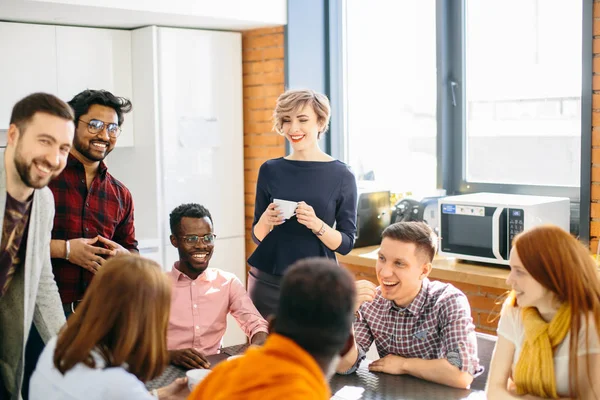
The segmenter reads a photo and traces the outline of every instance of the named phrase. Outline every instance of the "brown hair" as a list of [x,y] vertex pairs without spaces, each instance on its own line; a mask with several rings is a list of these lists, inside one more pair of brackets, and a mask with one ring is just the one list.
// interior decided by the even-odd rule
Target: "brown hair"
[[106,361],[106,367],[117,367],[127,363],[129,371],[143,381],[150,380],[160,375],[168,363],[168,354],[166,346],[166,335],[169,318],[171,295],[171,284],[156,262],[134,255],[121,255],[108,260],[102,267],[92,281],[81,303],[59,335],[54,356],[54,364],[59,371],[64,374],[80,362],[92,368],[96,366],[91,352],[96,351]]
[[331,109],[329,100],[326,95],[307,89],[305,90],[289,90],[283,93],[278,97],[275,109],[273,115],[274,122],[273,129],[280,134],[282,134],[283,116],[288,113],[300,110],[309,103],[317,116],[317,121],[323,128],[318,134],[318,138],[327,131],[331,113]]
[[[579,333],[582,329],[581,316],[587,321],[590,314],[596,324],[597,334],[600,335],[600,282],[596,264],[585,247],[567,232],[556,226],[546,225],[533,228],[516,236],[513,242],[513,249],[517,249],[518,255],[524,267],[532,277],[544,287],[552,292],[560,302],[570,304],[572,316],[570,329],[569,358],[570,382],[571,397],[579,398],[579,391],[577,383],[578,365],[577,367]],[[511,291],[507,300],[508,305],[517,306],[515,291]],[[589,354],[587,360],[587,376],[591,383]],[[587,344],[589,329],[585,329],[585,339]]]
[[15,124],[22,134],[29,123],[36,113],[45,113],[67,120],[74,121],[74,116],[73,111],[69,105],[52,94],[38,92],[29,95],[22,99],[14,105],[10,120],[10,124]]
[[385,229],[382,234],[382,238],[388,238],[399,241],[409,243],[414,243],[416,247],[416,251],[426,255],[428,262],[432,262],[438,247],[438,240],[437,236],[433,231],[426,223],[422,222],[410,221],[412,222],[400,222],[392,224]]

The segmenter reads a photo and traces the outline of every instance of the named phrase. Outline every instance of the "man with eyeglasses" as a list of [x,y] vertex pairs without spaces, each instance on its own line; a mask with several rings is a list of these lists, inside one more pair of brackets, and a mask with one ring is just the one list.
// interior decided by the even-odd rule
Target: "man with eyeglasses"
[[76,309],[94,275],[107,259],[120,253],[138,252],[134,226],[134,206],[130,191],[109,173],[103,160],[115,147],[124,119],[124,114],[129,112],[132,106],[130,101],[103,90],[86,90],[76,95],[69,103],[74,112],[75,136],[66,167],[60,176],[49,184],[54,196],[56,209],[52,234],[51,251],[53,270],[58,286],[67,319]]
[[227,327],[227,316],[230,312],[253,344],[262,344],[267,339],[268,325],[254,305],[241,282],[235,275],[216,268],[207,268],[214,251],[216,236],[213,231],[213,222],[209,211],[198,203],[182,204],[170,213],[171,244],[178,249],[179,259],[168,274],[172,281],[172,299],[167,341],[171,363],[189,369],[211,367],[205,355],[217,354]]

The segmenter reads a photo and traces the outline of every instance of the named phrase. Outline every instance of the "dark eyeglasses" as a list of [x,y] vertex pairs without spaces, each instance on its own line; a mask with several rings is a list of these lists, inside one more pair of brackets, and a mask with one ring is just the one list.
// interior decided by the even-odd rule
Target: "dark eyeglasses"
[[184,236],[180,237],[186,244],[196,244],[201,240],[206,244],[214,244],[215,238],[216,240],[217,235],[211,233],[203,236],[193,235]]
[[100,120],[94,119],[89,121],[85,121],[81,119],[78,120],[86,124],[87,124],[88,132],[92,134],[97,134],[103,131],[105,127],[110,137],[116,138],[121,134],[121,129],[117,123],[106,123]]

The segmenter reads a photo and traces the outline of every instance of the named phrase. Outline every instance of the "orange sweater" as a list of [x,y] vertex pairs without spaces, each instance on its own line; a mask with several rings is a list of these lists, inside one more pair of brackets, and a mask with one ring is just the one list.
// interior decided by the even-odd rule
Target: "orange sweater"
[[291,340],[281,335],[271,334],[263,347],[250,348],[243,357],[220,363],[194,390],[187,400],[269,400],[273,399],[304,400],[328,400],[331,396],[329,386],[321,369],[312,356]]

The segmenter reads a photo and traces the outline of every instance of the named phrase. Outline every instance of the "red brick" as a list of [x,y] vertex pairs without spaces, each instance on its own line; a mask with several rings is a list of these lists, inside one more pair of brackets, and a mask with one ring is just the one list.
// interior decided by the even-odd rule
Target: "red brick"
[[492,298],[495,299],[499,299],[503,301],[507,293],[506,289],[497,288],[485,287],[481,287],[482,294],[483,293],[485,293],[486,297]]
[[282,47],[275,47],[271,48],[266,48],[262,50],[262,56],[264,60],[281,59],[283,59],[284,55],[284,48]]
[[244,134],[259,134],[268,133],[272,131],[272,122],[262,122],[244,121]]
[[593,14],[594,18],[600,18],[600,3],[596,2],[594,4],[593,10]]
[[254,36],[248,36],[243,38],[243,47],[250,49],[260,49],[272,47],[283,47],[284,41],[284,35],[278,34],[268,34],[270,35]]
[[592,111],[592,126],[595,127],[600,127],[600,112],[598,112],[594,111],[593,113]]
[[494,299],[483,296],[477,296],[473,295],[468,297],[470,306],[471,306],[472,310],[492,312],[493,311],[499,312],[501,308],[501,304],[495,304],[498,302]]
[[[599,110],[600,108],[600,94],[593,94],[592,97],[592,108],[595,110]],[[600,42],[600,39],[598,39],[599,40]]]
[[591,221],[590,224],[590,236],[593,237],[600,237],[600,222],[596,221]]
[[597,38],[593,39],[593,54],[600,54],[600,39],[595,39]]
[[271,147],[244,147],[244,155],[250,158],[260,157],[275,158],[281,157],[285,155],[285,148]]
[[[245,161],[244,165],[244,169],[247,171],[252,171],[252,172],[257,174],[260,167],[267,160],[266,158],[264,159],[249,159]],[[249,137],[251,136],[250,134]]]
[[250,49],[246,50],[242,50],[242,60],[243,62],[252,61],[256,61],[263,60],[263,50],[259,49]]
[[600,185],[596,184],[592,184],[591,187],[591,200],[600,200]]
[[250,121],[255,122],[267,122],[271,125],[272,125],[273,115],[273,111],[268,109],[263,109],[265,110],[254,110],[247,112],[249,113],[244,116]]
[[257,72],[263,72],[267,73],[272,72],[278,72],[283,73],[285,68],[285,63],[283,58],[279,59],[273,59],[265,61],[262,63],[262,71],[254,71]]
[[600,167],[594,166],[591,170],[591,181],[593,182],[600,183]]
[[592,146],[600,146],[600,127],[595,127],[597,128],[593,128],[592,133]]
[[598,239],[592,239],[594,240],[590,240],[590,244],[589,247],[590,251],[592,254],[596,254],[597,253]]
[[[592,89],[595,91],[600,91],[600,75],[595,75],[593,76]],[[600,71],[597,72],[600,73]]]
[[593,35],[596,36],[600,35],[600,19],[596,18],[593,22]]
[[284,142],[285,139],[281,136],[273,133],[274,134],[267,134],[253,135],[249,136],[248,144],[251,146],[270,146],[272,147],[277,146],[281,146]]
[[591,153],[592,153],[592,157],[591,158],[592,164],[600,164],[600,148],[592,148]]
[[283,34],[284,30],[284,26],[276,26],[278,27],[263,28],[244,31],[242,33],[243,38],[246,37],[254,37],[258,36],[274,34],[275,33],[279,33]]
[[250,74],[244,76],[244,85],[247,86],[259,85],[278,84],[284,84],[284,74],[277,72],[273,72],[271,73]]
[[600,203],[593,203],[595,202],[591,203],[590,212],[590,217],[593,218],[600,218]]

